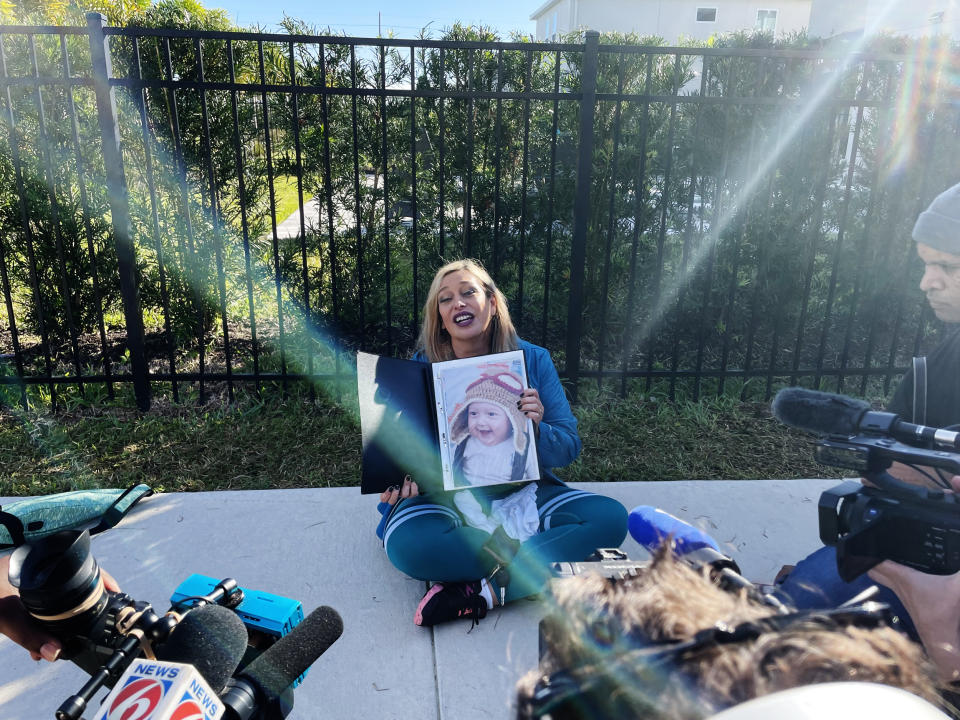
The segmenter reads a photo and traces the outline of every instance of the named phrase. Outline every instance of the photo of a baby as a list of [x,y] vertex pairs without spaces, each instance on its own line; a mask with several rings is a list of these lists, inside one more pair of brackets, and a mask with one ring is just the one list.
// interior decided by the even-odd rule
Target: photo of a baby
[[451,451],[450,458],[454,487],[477,486],[537,479],[539,475],[535,449],[531,444],[530,422],[519,409],[518,402],[525,387],[521,376],[511,371],[503,364],[485,364],[477,378],[475,367],[461,398],[447,418]]

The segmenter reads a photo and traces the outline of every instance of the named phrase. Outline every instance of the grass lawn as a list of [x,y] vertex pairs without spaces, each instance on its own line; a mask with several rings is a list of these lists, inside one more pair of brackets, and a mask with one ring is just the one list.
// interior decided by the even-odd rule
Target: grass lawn
[[[174,405],[159,397],[151,411],[143,415],[127,408],[96,407],[51,414],[24,413],[13,409],[0,410],[0,463],[6,469],[0,481],[0,495],[35,495],[89,487],[123,487],[140,482],[168,491],[346,486],[359,485],[360,432],[354,415],[323,396],[312,402],[305,397],[271,398],[261,401],[244,397],[232,406],[216,401],[203,405]],[[777,424],[765,404],[741,403],[725,398],[679,403],[593,397],[575,406],[584,448],[578,461],[558,473],[568,481],[591,481],[837,477],[838,472],[813,462],[811,438]]]
[[[281,222],[299,209],[299,198],[297,186],[297,179],[295,176],[284,175],[278,176],[274,179],[274,194],[277,224]],[[310,198],[309,194],[305,192],[304,197],[304,202],[307,202]]]

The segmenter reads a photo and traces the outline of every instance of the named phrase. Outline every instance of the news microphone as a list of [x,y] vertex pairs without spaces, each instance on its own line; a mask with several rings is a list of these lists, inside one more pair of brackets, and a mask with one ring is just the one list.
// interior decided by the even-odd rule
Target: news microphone
[[214,690],[220,693],[242,660],[248,641],[248,635],[245,625],[235,612],[216,604],[207,604],[189,610],[175,627],[170,636],[156,651],[157,659],[189,664],[195,667]]
[[893,413],[872,410],[868,403],[846,396],[794,387],[779,391],[772,402],[771,409],[773,416],[785,425],[816,434],[848,437],[861,433],[888,436],[905,443],[916,445],[930,443],[939,447],[960,450],[960,433],[938,428],[906,422]]
[[343,631],[343,622],[338,612],[327,606],[321,606],[313,611],[287,634],[283,636],[242,670],[238,676],[230,680],[221,696],[226,708],[225,718],[232,720],[249,720],[261,706],[280,703],[282,694],[340,637]]
[[706,546],[721,553],[719,545],[709,535],[695,527],[658,508],[641,504],[630,511],[628,519],[628,528],[632,537],[648,551],[653,552],[669,537],[676,555],[683,555]]
[[850,397],[796,387],[791,387],[779,391],[772,402],[771,409],[773,416],[782,423],[792,427],[816,434],[841,435],[848,436],[857,434],[861,418],[871,409],[868,403]]

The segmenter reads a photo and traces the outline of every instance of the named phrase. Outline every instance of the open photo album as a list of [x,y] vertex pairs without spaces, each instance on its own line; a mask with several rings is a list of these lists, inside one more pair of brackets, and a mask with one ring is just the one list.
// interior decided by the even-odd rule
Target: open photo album
[[527,383],[523,354],[520,350],[429,364],[362,353],[357,354],[358,391],[363,449],[362,456],[361,493],[378,493],[401,482],[408,473],[422,489],[454,489],[536,480],[540,478],[533,424],[517,407]]

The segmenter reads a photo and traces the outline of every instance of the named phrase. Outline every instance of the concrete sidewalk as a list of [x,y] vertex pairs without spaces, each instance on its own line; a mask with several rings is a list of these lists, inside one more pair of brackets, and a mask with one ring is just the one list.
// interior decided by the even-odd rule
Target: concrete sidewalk
[[[301,211],[299,206],[296,210],[277,224],[277,235],[278,239],[295,238],[301,237]],[[322,209],[318,198],[306,198],[304,202],[303,210],[304,226],[307,232],[320,226],[320,215]],[[268,231],[264,236],[272,238],[272,231]]]
[[[462,720],[510,718],[514,682],[537,662],[537,623],[543,611],[538,601],[521,602],[490,614],[471,632],[469,622],[452,622],[431,630],[414,626],[412,616],[426,584],[401,575],[389,564],[375,535],[376,500],[354,488],[164,494],[143,500],[119,526],[93,539],[94,554],[130,595],[165,611],[171,591],[190,573],[236,578],[239,585],[301,600],[307,613],[319,605],[331,605],[343,615],[344,635],[316,662],[296,694],[292,719]],[[819,546],[816,505],[821,491],[838,483],[833,480],[711,481],[582,484],[577,486],[615,497],[629,509],[640,504],[657,505],[712,534],[737,561],[749,579],[769,582],[782,564],[793,562]],[[24,651],[0,637],[0,720],[52,719],[59,704],[82,686],[88,677],[70,662],[34,663]],[[634,559],[643,559],[647,554],[629,537],[622,548]]]

